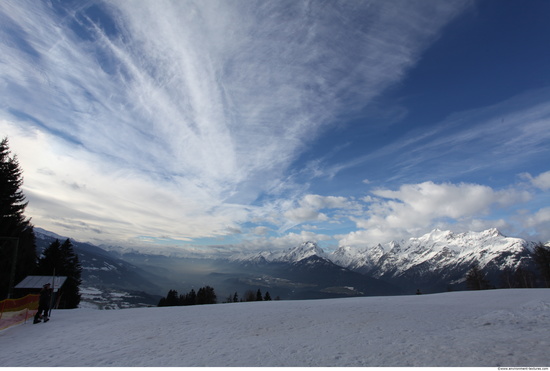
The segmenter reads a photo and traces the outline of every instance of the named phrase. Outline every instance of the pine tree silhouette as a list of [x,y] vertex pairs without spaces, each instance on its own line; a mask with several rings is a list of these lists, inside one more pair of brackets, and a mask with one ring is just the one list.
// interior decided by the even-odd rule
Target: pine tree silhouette
[[213,288],[209,286],[207,286],[199,289],[197,293],[197,304],[216,304],[217,300],[217,298]]
[[550,288],[550,247],[546,246],[539,242],[534,248],[533,259],[538,268],[543,280],[545,286]]
[[490,285],[489,281],[485,279],[485,275],[480,268],[478,264],[475,264],[468,272],[466,276],[466,284],[468,289],[473,290],[482,290],[489,289]]
[[34,232],[30,220],[23,215],[28,203],[21,189],[23,182],[22,171],[16,156],[11,156],[8,139],[4,138],[0,143],[0,271],[0,299],[6,298],[10,290],[10,284],[14,285],[28,275],[33,274],[37,263],[36,242]]
[[55,276],[65,276],[68,278],[57,293],[59,300],[59,307],[65,309],[77,308],[81,298],[79,287],[82,281],[81,276],[82,268],[80,264],[78,256],[74,251],[72,244],[68,238],[62,245],[59,240],[55,240],[44,250],[43,255],[39,260],[38,267],[39,274],[49,276],[55,272]]

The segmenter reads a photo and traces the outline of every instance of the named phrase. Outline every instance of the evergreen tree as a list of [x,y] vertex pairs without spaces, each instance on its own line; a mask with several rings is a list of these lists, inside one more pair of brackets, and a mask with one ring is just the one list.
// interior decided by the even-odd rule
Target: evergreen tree
[[531,288],[535,287],[535,277],[534,273],[521,266],[516,269],[508,268],[503,270],[500,276],[501,283],[501,287],[506,288]]
[[482,290],[490,288],[490,283],[485,279],[485,275],[480,269],[479,265],[475,264],[466,275],[466,284],[468,289],[473,290]]
[[256,301],[261,301],[263,300],[261,291],[259,288],[256,294]]
[[534,288],[535,286],[535,275],[529,270],[525,269],[519,266],[514,275],[514,279],[516,283],[516,287],[521,288]]
[[63,265],[62,275],[66,275],[67,279],[62,288],[60,304],[65,308],[77,308],[81,298],[79,288],[82,281],[81,277],[82,273],[82,267],[80,263],[78,255],[74,251],[73,246],[70,240],[67,238],[61,246],[61,250],[63,257],[64,267]]
[[176,305],[183,306],[187,304],[185,304],[187,299],[187,294],[183,295],[185,294],[180,294],[178,298],[178,304]]
[[176,290],[169,290],[169,291],[166,298],[166,306],[176,306],[179,304],[179,300],[178,291]]
[[501,288],[516,288],[515,275],[515,274],[514,270],[510,268],[503,269],[500,275],[500,284]]
[[264,300],[266,301],[270,301],[272,300],[270,295],[269,292],[266,292],[265,297],[264,295]]
[[21,189],[23,183],[22,172],[16,155],[10,157],[8,139],[4,138],[0,143],[0,299],[7,297],[10,290],[10,284],[14,285],[30,274],[36,269],[37,257],[34,231],[29,219],[24,216],[24,211],[28,203]]
[[169,290],[169,291],[166,297],[161,298],[158,304],[159,307],[170,306],[176,306],[180,305],[180,297],[178,296],[178,292],[175,290]]
[[193,305],[197,304],[197,295],[194,289],[191,289],[191,290],[186,296],[185,304],[183,305]]
[[244,301],[248,302],[252,301],[256,301],[256,292],[255,294],[253,290],[247,290],[244,295]]
[[239,302],[239,300],[237,292],[235,292],[233,296],[233,302],[235,303]]
[[199,304],[216,304],[217,302],[217,298],[213,288],[209,286],[207,286],[199,289],[197,293],[197,298],[196,303]]
[[67,309],[77,308],[81,298],[79,287],[82,281],[81,278],[82,268],[80,264],[78,256],[74,251],[71,241],[67,238],[62,245],[58,239],[52,242],[49,247],[44,250],[43,255],[39,260],[38,269],[39,274],[47,276],[55,274],[55,276],[66,276],[67,278],[65,282],[58,292],[59,303],[59,307]]
[[538,268],[540,272],[545,286],[550,288],[550,247],[546,246],[539,242],[534,248],[533,259]]

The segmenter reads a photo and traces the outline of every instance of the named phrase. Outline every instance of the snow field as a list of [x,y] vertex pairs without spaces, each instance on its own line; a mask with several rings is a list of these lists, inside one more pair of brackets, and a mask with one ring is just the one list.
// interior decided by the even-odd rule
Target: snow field
[[549,366],[550,289],[523,289],[459,292],[413,296],[373,297],[322,300],[257,302],[181,307],[145,308],[104,311],[85,309],[54,311],[48,324],[25,324],[0,332],[0,349],[3,366],[289,366],[386,366],[401,367],[422,366],[501,367]]

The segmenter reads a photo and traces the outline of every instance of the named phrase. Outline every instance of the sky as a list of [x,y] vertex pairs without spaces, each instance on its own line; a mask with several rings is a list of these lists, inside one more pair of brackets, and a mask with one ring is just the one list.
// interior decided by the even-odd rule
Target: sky
[[458,232],[497,228],[505,235],[540,241],[550,241],[550,33],[550,1],[481,0],[287,1],[95,1],[44,1],[6,0],[0,2],[0,134],[7,137],[24,173],[23,190],[29,203],[25,212],[35,226],[81,241],[153,251],[212,254],[294,247],[303,241],[314,241],[327,250],[345,245],[363,246],[419,236],[436,228]]

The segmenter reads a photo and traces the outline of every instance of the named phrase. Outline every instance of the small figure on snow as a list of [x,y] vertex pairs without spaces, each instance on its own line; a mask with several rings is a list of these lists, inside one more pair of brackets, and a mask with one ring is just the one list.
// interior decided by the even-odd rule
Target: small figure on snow
[[34,318],[34,323],[40,323],[42,318],[46,322],[49,320],[48,315],[50,307],[51,299],[52,295],[52,291],[50,283],[46,283],[43,287],[40,292],[39,305],[38,310]]

